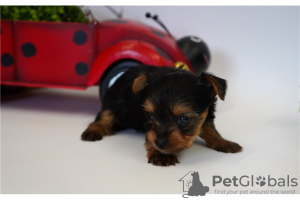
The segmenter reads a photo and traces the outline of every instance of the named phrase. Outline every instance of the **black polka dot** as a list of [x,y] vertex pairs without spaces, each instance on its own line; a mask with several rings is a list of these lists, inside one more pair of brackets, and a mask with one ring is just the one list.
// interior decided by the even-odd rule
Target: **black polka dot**
[[79,75],[83,75],[87,74],[87,73],[89,69],[87,64],[82,62],[80,62],[76,64],[75,69],[77,74]]
[[73,42],[78,45],[80,45],[84,44],[87,40],[87,34],[85,32],[81,31],[76,31],[73,37]]
[[4,53],[1,57],[1,63],[4,67],[8,67],[14,63],[14,58],[8,53]]
[[151,31],[153,31],[151,32],[158,36],[162,38],[165,38],[165,35],[157,31],[152,29]]
[[115,19],[110,21],[112,21],[112,22],[125,24],[126,23],[128,22],[124,20]]
[[163,51],[160,49],[156,47],[157,48],[155,48],[158,53],[162,56],[168,60],[171,60],[169,56]]
[[35,55],[36,53],[36,48],[33,44],[28,42],[28,43],[23,44],[21,48],[22,51],[24,56],[27,57],[31,57]]

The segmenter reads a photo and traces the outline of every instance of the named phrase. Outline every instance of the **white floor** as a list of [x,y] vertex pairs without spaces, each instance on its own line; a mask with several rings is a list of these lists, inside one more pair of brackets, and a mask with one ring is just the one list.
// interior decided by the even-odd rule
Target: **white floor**
[[[299,180],[299,153],[298,120],[294,118],[286,118],[282,119],[275,117],[266,120],[255,112],[256,116],[251,122],[244,112],[239,113],[229,101],[229,106],[225,106],[226,103],[220,103],[216,123],[218,128],[224,137],[240,143],[244,148],[243,153],[233,154],[223,154],[207,148],[201,140],[197,139],[194,145],[179,156],[181,163],[174,167],[158,167],[148,164],[145,155],[144,144],[144,135],[128,130],[97,142],[84,142],[80,140],[80,134],[94,118],[101,105],[98,99],[97,86],[84,91],[49,89],[36,89],[16,94],[3,96],[1,107],[2,161],[1,165],[2,179],[2,193],[159,193],[183,193],[182,182],[177,181],[190,171],[198,171],[203,184],[210,187],[210,193],[214,194],[215,190],[230,189],[262,189],[255,184],[251,187],[227,187],[220,185],[212,187],[212,176],[218,175],[224,178],[240,177],[244,175],[265,176],[270,175],[275,178],[284,178],[288,175]],[[268,189],[292,189],[299,194],[299,187],[280,187],[276,186]]]

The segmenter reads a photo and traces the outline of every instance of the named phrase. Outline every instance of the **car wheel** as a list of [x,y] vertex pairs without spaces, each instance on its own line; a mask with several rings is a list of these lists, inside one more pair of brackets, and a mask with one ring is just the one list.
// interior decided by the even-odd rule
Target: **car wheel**
[[126,60],[128,61],[123,61],[116,64],[109,68],[102,77],[100,81],[99,92],[101,101],[102,100],[108,88],[110,88],[121,75],[131,67],[140,65],[142,64],[136,61]]

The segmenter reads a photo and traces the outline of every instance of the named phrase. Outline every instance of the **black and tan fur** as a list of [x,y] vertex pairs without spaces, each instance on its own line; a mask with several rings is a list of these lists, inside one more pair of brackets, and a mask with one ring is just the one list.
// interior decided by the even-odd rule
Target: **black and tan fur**
[[207,146],[218,151],[229,153],[235,153],[241,151],[242,147],[236,143],[224,139],[217,131],[214,124],[214,115],[217,96],[224,101],[227,86],[226,81],[213,75],[207,73],[203,73],[198,77],[190,72],[179,69],[165,67],[143,66],[137,66],[130,69],[122,75],[106,93],[103,100],[103,106],[95,121],[91,123],[81,136],[82,140],[91,141],[101,140],[104,136],[111,135],[115,132],[123,129],[132,128],[146,133],[146,139],[145,146],[147,153],[148,162],[155,165],[164,166],[174,165],[179,162],[175,154],[190,147],[197,136],[205,140]]

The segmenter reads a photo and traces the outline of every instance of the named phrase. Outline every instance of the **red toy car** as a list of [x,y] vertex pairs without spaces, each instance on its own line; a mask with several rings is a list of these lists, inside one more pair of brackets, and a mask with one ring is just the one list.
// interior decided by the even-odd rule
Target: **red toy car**
[[[204,42],[196,37],[185,37],[177,41],[172,36],[166,28],[166,32],[157,29],[132,20],[122,19],[114,19],[101,22],[93,23],[68,23],[17,21],[1,20],[1,85],[23,86],[36,87],[47,87],[81,89],[86,89],[87,87],[100,84],[100,96],[103,96],[107,88],[125,71],[130,67],[141,64],[161,66],[175,66],[177,61],[183,63],[193,72],[197,74],[206,69],[209,63],[210,57],[208,49]],[[153,19],[161,23],[156,16]]]

